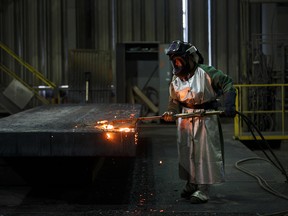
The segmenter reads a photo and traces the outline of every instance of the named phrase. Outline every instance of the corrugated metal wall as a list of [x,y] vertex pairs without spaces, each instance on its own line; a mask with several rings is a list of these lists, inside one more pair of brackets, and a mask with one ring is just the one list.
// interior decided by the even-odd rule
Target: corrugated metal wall
[[117,33],[117,42],[142,41],[158,41],[164,43],[176,39],[182,39],[182,8],[181,1],[177,0],[144,0],[119,0],[115,2]]
[[[24,59],[42,72],[45,76],[58,85],[68,84],[71,76],[78,77],[69,68],[69,51],[77,49],[91,49],[110,52],[111,61],[105,63],[112,67],[115,77],[115,49],[117,43],[130,42],[135,41],[169,43],[173,40],[183,38],[182,23],[182,6],[180,0],[71,0],[10,0],[1,5],[0,18],[1,18],[0,39]],[[211,0],[212,5],[212,54],[213,64],[231,75],[237,83],[239,68],[239,18],[235,15],[239,14],[239,0]],[[203,0],[188,0],[188,6],[189,40],[199,48],[208,63],[208,2]],[[10,66],[21,76],[29,76],[24,73],[22,68],[16,68],[9,60],[1,58],[5,64]],[[30,77],[32,84],[34,77]]]
[[205,59],[205,63],[208,63],[208,5],[207,1],[191,0],[192,1],[188,1],[188,10],[189,8],[188,15],[188,32],[188,37],[190,42],[194,44],[199,50],[202,54]]

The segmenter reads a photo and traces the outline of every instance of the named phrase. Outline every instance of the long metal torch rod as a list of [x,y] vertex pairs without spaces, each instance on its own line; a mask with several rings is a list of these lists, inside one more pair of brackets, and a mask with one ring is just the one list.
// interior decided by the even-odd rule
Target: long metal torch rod
[[[197,112],[185,113],[176,114],[173,116],[177,119],[178,118],[183,118],[200,117],[210,115],[219,115],[224,113],[224,111],[201,111]],[[140,117],[137,118],[137,120],[143,120],[143,121],[162,119],[163,117],[164,116],[159,116],[159,115],[157,116]]]

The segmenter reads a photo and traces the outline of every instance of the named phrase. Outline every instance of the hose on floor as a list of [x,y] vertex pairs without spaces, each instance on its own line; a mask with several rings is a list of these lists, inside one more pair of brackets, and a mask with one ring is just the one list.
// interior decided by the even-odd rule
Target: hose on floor
[[[242,113],[237,111],[236,113],[241,117],[246,124],[254,139],[257,143],[264,154],[267,158],[267,159],[256,157],[248,158],[240,160],[235,163],[235,167],[245,173],[257,179],[258,182],[261,187],[267,191],[277,196],[288,200],[288,196],[284,195],[280,193],[274,189],[269,185],[268,185],[267,181],[257,174],[254,173],[245,168],[241,167],[240,164],[248,161],[255,160],[263,160],[269,162],[277,168],[286,178],[286,182],[288,182],[288,177],[287,173],[285,169],[275,154],[267,141],[264,137],[261,132],[255,124],[246,116]],[[272,156],[271,158],[264,149],[264,147],[268,149]],[[257,139],[256,134],[255,136],[254,130],[257,132],[261,139]]]

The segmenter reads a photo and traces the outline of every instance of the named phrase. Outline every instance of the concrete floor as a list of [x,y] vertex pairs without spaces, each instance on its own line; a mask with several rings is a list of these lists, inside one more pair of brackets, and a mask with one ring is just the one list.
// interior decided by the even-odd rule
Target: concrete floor
[[[177,164],[176,129],[174,125],[152,124],[142,124],[138,131],[140,139],[137,158],[131,160],[130,173],[124,178],[130,179],[118,187],[127,187],[114,196],[115,186],[120,182],[119,177],[115,172],[127,167],[130,161],[120,167],[113,168],[118,162],[114,162],[102,170],[102,173],[113,173],[114,183],[104,184],[106,188],[104,196],[108,197],[105,202],[96,201],[92,195],[88,203],[66,201],[70,200],[48,195],[43,192],[40,198],[31,194],[31,185],[25,186],[6,187],[2,184],[0,188],[0,216],[23,215],[27,216],[34,215],[103,215],[212,215],[264,215],[288,215],[288,200],[274,195],[260,187],[256,179],[235,168],[235,163],[239,160],[261,156],[261,151],[252,151],[238,141],[233,140],[233,123],[224,122],[223,127],[225,142],[226,183],[212,186],[210,190],[210,200],[207,204],[193,205],[186,200],[180,198],[180,192],[185,183],[178,178]],[[263,160],[254,160],[243,163],[244,167],[260,175],[277,191],[288,196],[288,186],[285,177],[269,163]],[[65,191],[67,197],[77,196],[81,193],[87,197],[98,190],[89,188],[88,196],[81,189],[72,191]],[[287,171],[288,163],[285,151],[287,147],[275,150]],[[16,182],[17,175],[1,169],[0,174],[2,179],[8,176]],[[129,197],[126,201],[121,202],[122,196],[120,195],[126,191]],[[109,196],[106,195],[111,192],[113,201],[109,202]]]
[[[245,146],[240,142],[232,139],[233,133],[233,124],[225,123],[223,129],[225,140],[225,158],[226,182],[222,184],[212,186],[210,190],[210,200],[207,204],[197,205],[192,205],[187,201],[179,198],[179,194],[185,183],[178,179],[177,166],[177,157],[176,144],[174,128],[167,128],[164,130],[160,128],[147,132],[147,136],[154,136],[153,143],[153,171],[155,186],[156,205],[158,210],[162,209],[167,212],[168,211],[186,212],[203,213],[213,213],[219,215],[233,215],[237,214],[250,215],[273,215],[277,213],[277,215],[288,215],[288,199],[280,198],[272,194],[261,188],[256,179],[235,168],[235,162],[242,160],[261,156],[260,150],[252,151]],[[244,167],[264,178],[270,186],[280,193],[285,194],[288,198],[288,185],[284,176],[275,168],[269,163],[263,160],[251,160],[240,165]],[[288,165],[286,155],[278,149],[273,151],[277,154],[287,171]],[[162,160],[162,164],[158,163]]]

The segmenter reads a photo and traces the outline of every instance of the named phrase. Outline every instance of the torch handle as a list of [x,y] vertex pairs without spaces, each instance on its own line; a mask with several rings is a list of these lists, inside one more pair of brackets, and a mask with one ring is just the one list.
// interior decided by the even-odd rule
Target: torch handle
[[199,117],[210,115],[219,115],[224,113],[224,111],[216,111],[212,110],[214,111],[202,111],[196,112],[186,113],[182,113],[174,115],[175,118],[184,118]]
[[[225,113],[222,111],[200,111],[202,112],[197,112],[185,113],[175,114],[174,117],[177,118],[185,118],[198,117],[210,115],[219,115]],[[137,120],[141,120],[143,121],[148,120],[146,121],[153,120],[161,119],[164,117],[162,116],[149,116],[147,117],[138,117]]]

